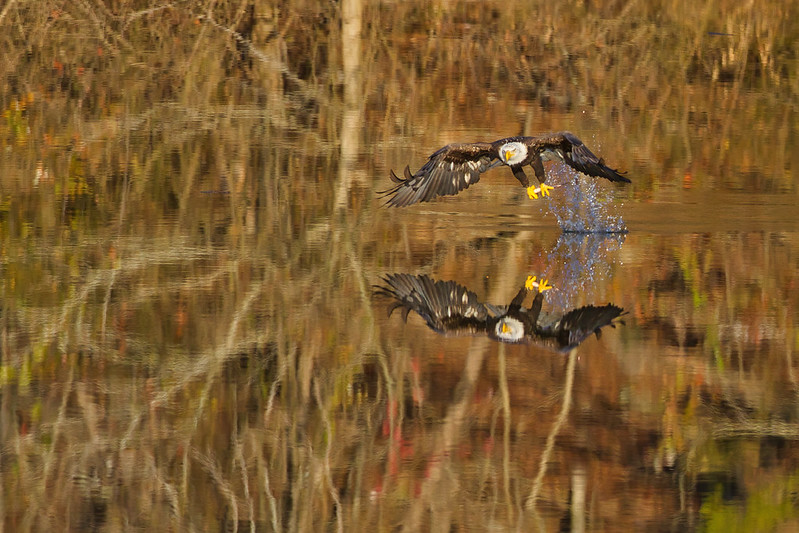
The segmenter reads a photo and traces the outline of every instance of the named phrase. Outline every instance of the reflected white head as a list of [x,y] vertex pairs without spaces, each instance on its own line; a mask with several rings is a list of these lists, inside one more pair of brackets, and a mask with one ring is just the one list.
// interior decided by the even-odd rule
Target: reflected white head
[[509,166],[520,164],[527,156],[528,151],[527,146],[520,142],[509,142],[499,147],[499,152],[500,160],[505,164]]
[[518,341],[524,337],[524,326],[520,321],[514,318],[508,316],[501,318],[495,327],[495,335],[500,339],[504,341]]

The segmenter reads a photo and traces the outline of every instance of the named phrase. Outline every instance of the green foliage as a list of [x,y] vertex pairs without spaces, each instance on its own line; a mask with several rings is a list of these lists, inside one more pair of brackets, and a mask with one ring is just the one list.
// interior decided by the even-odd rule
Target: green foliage
[[796,494],[799,489],[799,477],[793,475],[773,482],[760,483],[754,486],[745,501],[725,501],[722,495],[723,489],[719,486],[703,501],[700,511],[702,518],[702,530],[709,533],[767,531],[783,530],[789,524],[799,523],[799,510],[796,506]]

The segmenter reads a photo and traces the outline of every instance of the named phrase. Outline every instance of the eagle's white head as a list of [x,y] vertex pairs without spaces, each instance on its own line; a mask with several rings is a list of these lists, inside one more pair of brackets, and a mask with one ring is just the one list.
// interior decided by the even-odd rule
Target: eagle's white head
[[499,154],[501,162],[509,166],[520,164],[527,156],[528,151],[527,146],[520,142],[509,142],[502,145],[499,149]]
[[506,316],[506,317],[501,318],[495,327],[495,335],[501,340],[507,342],[513,342],[521,340],[524,336],[524,325],[518,320],[514,318]]

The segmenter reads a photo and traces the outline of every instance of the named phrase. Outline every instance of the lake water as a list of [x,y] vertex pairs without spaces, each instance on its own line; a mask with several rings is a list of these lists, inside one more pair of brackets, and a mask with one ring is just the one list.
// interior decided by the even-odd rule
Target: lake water
[[[145,3],[11,3],[1,8],[0,235],[2,305],[0,359],[1,522],[5,531],[694,531],[792,531],[799,526],[799,360],[799,232],[798,199],[799,10],[781,2],[646,3],[358,2]],[[507,168],[493,169],[461,194],[397,209],[384,208],[377,192],[390,187],[389,170],[417,169],[444,144],[571,130],[610,165],[627,172],[629,186],[593,180],[555,163],[545,163],[556,188],[548,199],[530,200]],[[377,290],[392,273],[456,284],[486,305],[507,306],[532,274],[555,286],[544,294],[543,313],[558,316],[580,307],[613,304],[625,313],[570,351],[540,342],[502,343],[485,336],[434,332],[417,311],[388,313],[396,301]]]

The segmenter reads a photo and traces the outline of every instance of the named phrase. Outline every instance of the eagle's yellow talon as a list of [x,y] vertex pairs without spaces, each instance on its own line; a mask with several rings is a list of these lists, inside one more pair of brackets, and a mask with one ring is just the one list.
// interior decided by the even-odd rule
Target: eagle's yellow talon
[[544,279],[537,281],[537,276],[529,276],[525,282],[525,288],[530,291],[534,291],[543,292],[549,290],[553,288],[553,286],[548,284],[548,281]]
[[531,186],[527,187],[527,194],[530,199],[539,199],[539,193],[542,197],[546,197],[550,196],[550,191],[556,187],[550,186],[542,183],[537,187]]

